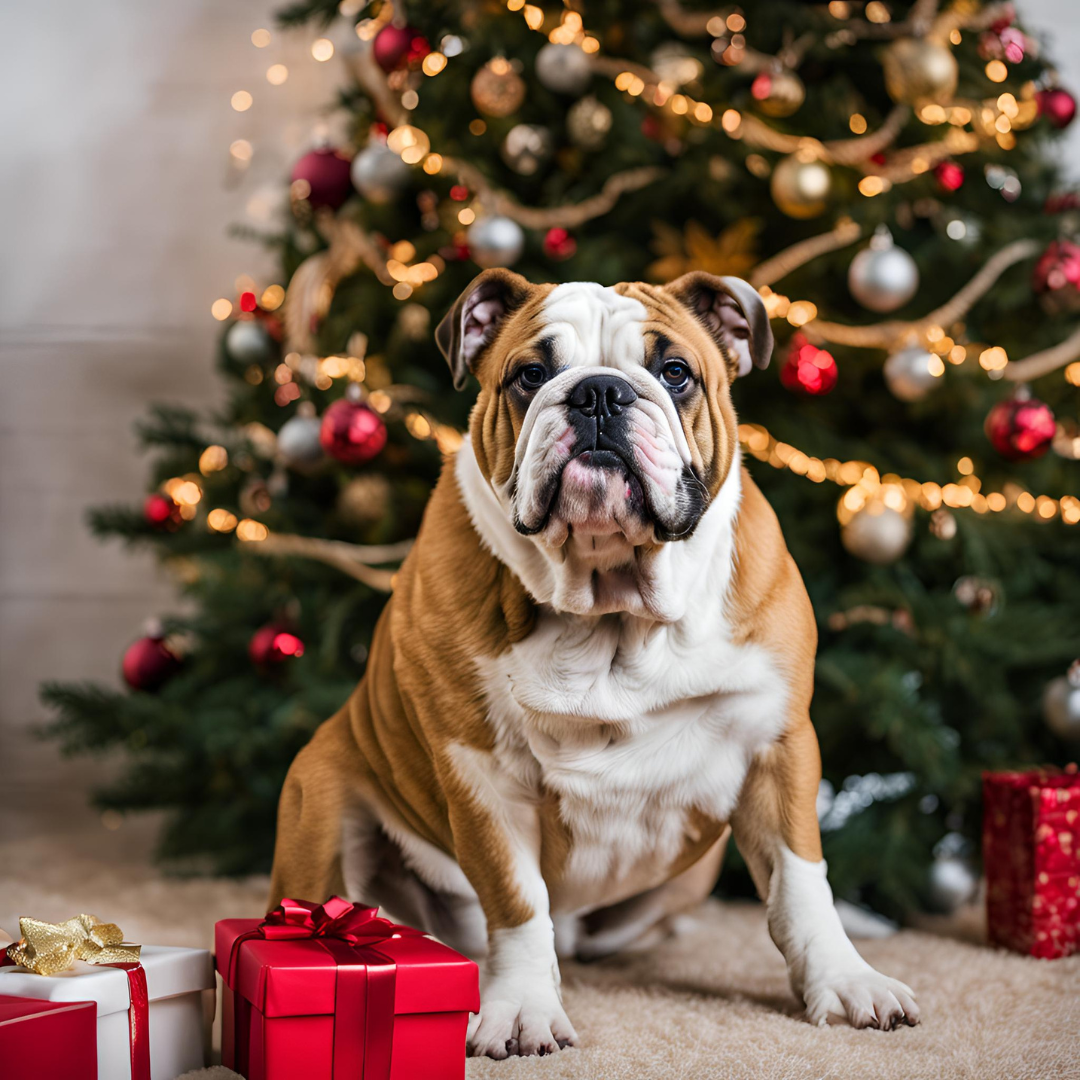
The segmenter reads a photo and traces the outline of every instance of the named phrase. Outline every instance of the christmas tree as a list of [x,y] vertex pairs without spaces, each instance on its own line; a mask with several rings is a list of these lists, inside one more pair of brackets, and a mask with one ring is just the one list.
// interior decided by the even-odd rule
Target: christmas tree
[[[1073,119],[1075,104],[1006,4],[773,0],[716,10],[672,0],[538,6],[521,0],[411,3],[305,0],[280,15],[324,57],[336,49],[350,71],[332,119],[342,136],[297,161],[279,231],[261,238],[280,252],[281,276],[214,306],[222,320],[223,407],[211,417],[161,405],[140,429],[153,461],[146,503],[94,511],[94,531],[156,550],[188,602],[125,655],[126,692],[96,686],[48,685],[54,733],[73,752],[123,747],[130,762],[124,777],[97,794],[103,807],[172,810],[160,854],[236,873],[268,867],[278,791],[291,758],[362,676],[371,633],[445,455],[461,442],[472,394],[455,394],[432,329],[480,267],[511,266],[534,281],[669,279],[690,269],[745,276],[764,295],[778,341],[772,370],[742,379],[734,390],[748,467],[776,510],[814,603],[821,637],[813,711],[825,765],[820,814],[835,893],[896,915],[969,895],[980,825],[979,780],[982,769],[1066,759],[1080,720],[1063,673],[1076,655],[1080,604],[1077,390],[1080,380],[1080,249],[1068,239],[1080,199],[1060,190],[1049,140]],[[736,866],[723,879],[732,892],[749,888]]]

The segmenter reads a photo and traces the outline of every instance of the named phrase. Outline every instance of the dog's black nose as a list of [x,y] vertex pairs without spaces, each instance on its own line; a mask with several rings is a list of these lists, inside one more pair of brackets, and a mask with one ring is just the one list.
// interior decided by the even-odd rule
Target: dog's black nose
[[620,376],[603,374],[587,377],[577,384],[570,395],[568,403],[571,408],[578,411],[587,417],[595,418],[601,421],[620,414],[623,408],[632,404],[638,396],[632,386]]

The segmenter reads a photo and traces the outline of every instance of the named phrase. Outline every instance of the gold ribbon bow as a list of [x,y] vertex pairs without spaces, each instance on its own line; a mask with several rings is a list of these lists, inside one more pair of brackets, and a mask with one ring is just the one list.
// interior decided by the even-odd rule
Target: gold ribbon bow
[[54,924],[28,918],[20,918],[21,940],[7,949],[7,954],[12,961],[38,974],[48,976],[71,968],[77,959],[93,964],[135,963],[139,961],[141,945],[123,944],[124,934],[116,924],[102,922],[92,915],[80,914],[62,923]]

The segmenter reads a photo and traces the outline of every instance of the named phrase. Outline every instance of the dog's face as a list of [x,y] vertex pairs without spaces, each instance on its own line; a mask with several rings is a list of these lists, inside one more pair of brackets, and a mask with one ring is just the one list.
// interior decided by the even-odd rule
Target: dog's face
[[475,279],[440,325],[436,336],[460,387],[471,371],[482,385],[470,425],[472,447],[481,470],[517,533],[529,537],[551,563],[570,575],[607,573],[608,586],[577,597],[571,609],[587,615],[636,607],[618,573],[636,580],[630,592],[640,594],[642,572],[659,548],[690,537],[734,464],[737,434],[729,387],[737,375],[768,362],[773,347],[768,318],[758,292],[739,279],[691,273],[664,287],[631,282],[607,288],[591,283],[535,286],[508,270],[489,270]]

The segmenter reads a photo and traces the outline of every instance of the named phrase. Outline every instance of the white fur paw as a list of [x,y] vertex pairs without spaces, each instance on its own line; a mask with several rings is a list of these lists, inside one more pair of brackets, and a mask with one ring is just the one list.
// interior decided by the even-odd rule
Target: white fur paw
[[916,1025],[919,1021],[919,1010],[912,990],[904,983],[881,974],[867,964],[828,973],[809,984],[804,993],[807,1017],[810,1023],[820,1025],[837,1021],[850,1023],[852,1027],[891,1030],[901,1025]]
[[467,1045],[470,1056],[502,1059],[512,1056],[545,1055],[576,1043],[577,1035],[564,1010],[554,987],[524,992],[505,982],[494,982],[482,994],[481,1012],[471,1021]]

